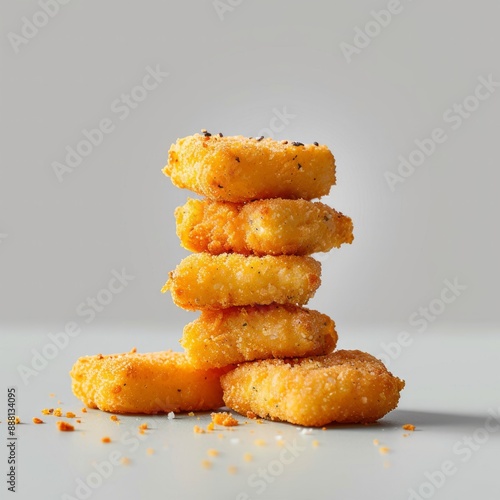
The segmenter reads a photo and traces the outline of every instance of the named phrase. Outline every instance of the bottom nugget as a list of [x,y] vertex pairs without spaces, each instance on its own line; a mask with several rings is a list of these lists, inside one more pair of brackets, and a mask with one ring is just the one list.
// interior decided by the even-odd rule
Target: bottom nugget
[[89,407],[115,413],[129,413],[152,414],[166,412],[214,410],[223,405],[220,377],[228,369],[195,369],[187,361],[184,354],[170,351],[150,353],[137,353],[134,351],[122,354],[86,356],[78,359],[71,371],[73,393]]
[[242,414],[252,413],[263,418],[285,421],[305,426],[322,426],[332,422],[343,423],[368,423],[376,421],[395,408],[399,400],[400,391],[404,388],[405,382],[392,375],[380,361],[369,354],[359,351],[342,350],[323,356],[304,358],[266,360],[244,363],[222,377],[221,381],[224,392],[224,401],[228,407]]
[[200,367],[219,367],[259,359],[312,356],[327,354],[334,350],[337,342],[337,335],[334,322],[327,316],[316,311],[292,305],[282,306],[273,304],[265,306],[234,307],[220,310],[204,310],[199,318],[185,327],[181,343],[185,349],[188,360],[194,365]]

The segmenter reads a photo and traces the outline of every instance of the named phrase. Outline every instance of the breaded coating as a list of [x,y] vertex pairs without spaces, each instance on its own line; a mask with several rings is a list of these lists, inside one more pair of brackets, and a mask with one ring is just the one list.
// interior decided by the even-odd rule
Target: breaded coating
[[175,304],[182,308],[189,310],[204,309],[217,309],[235,306],[254,305],[264,305],[274,303],[304,305],[314,294],[320,284],[321,264],[310,256],[246,256],[239,254],[223,254],[215,256],[205,253],[189,255],[170,273],[170,277],[161,292],[170,291]]
[[270,138],[259,140],[241,136],[221,137],[216,135],[196,134],[178,140],[169,150],[168,162],[163,171],[172,181],[175,186],[188,189],[213,200],[237,202],[243,202],[264,198],[314,199],[328,194],[335,181],[335,163],[333,155],[325,145],[304,144],[296,142],[276,141]]
[[405,382],[392,375],[380,361],[369,354],[359,351],[340,350],[324,356],[281,360],[277,359],[249,362],[243,364],[221,377],[225,403],[230,408],[244,415],[250,412],[264,418],[284,421],[305,426],[322,426],[332,422],[343,423],[368,423],[376,421],[397,406],[400,391],[404,388]]
[[353,224],[350,218],[322,203],[303,200],[271,199],[254,201],[247,204],[190,199],[185,205],[176,209],[177,234],[183,247],[194,252],[208,252],[212,254],[231,252],[260,255],[306,255],[318,252],[327,252],[333,248],[353,241]]
[[337,337],[334,322],[327,316],[316,311],[291,305],[283,306],[273,305],[223,309],[214,311],[210,310],[202,311],[201,316],[184,328],[181,344],[185,349],[188,360],[198,367],[219,367],[258,359],[296,357],[328,354],[336,347]]
[[131,352],[121,354],[88,356],[79,358],[71,370],[73,394],[89,407],[115,413],[128,413],[151,414],[166,412],[213,410],[223,406],[220,376],[228,370],[214,369],[195,369],[187,360],[183,353],[164,351],[166,352],[144,353]]

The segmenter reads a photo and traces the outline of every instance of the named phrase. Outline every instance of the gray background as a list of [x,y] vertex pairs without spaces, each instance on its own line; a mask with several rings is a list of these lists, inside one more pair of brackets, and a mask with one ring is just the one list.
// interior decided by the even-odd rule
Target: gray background
[[[500,240],[498,233],[498,157],[500,88],[454,131],[442,118],[447,109],[473,93],[480,76],[500,82],[498,1],[401,1],[402,11],[348,63],[340,45],[354,42],[355,30],[373,19],[369,11],[386,9],[388,2],[267,1],[234,1],[220,19],[212,1],[72,1],[66,4],[16,53],[8,33],[21,34],[25,15],[30,21],[41,8],[35,1],[2,3],[1,54],[0,301],[0,318],[4,324],[29,322],[61,329],[67,320],[83,320],[76,312],[78,305],[106,286],[113,270],[124,269],[136,278],[98,316],[96,320],[145,329],[180,327],[195,316],[177,309],[160,290],[169,272],[186,254],[176,239],[173,212],[191,193],[174,188],[161,172],[171,142],[205,128],[218,133],[254,135],[271,124],[277,110],[293,116],[274,137],[329,144],[337,160],[338,182],[324,201],[354,218],[356,242],[323,257],[323,285],[309,305],[333,316],[341,332],[361,325],[392,324],[409,329],[408,316],[440,296],[444,279],[456,279],[468,289],[440,315],[439,322],[499,324],[498,296]],[[408,157],[418,139],[428,137],[437,126],[446,130],[449,138],[392,193],[383,172],[396,170],[399,154]],[[64,162],[65,150],[83,140],[82,129],[92,129],[108,117],[116,128],[60,183],[53,170],[52,162]],[[170,73],[123,121],[110,104],[140,83],[148,66]]]

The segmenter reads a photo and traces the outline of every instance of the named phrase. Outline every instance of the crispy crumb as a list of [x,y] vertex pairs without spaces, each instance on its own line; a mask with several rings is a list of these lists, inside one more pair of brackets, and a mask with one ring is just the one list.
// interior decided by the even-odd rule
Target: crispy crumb
[[45,423],[41,419],[37,417],[33,417],[32,420],[34,424],[40,424]]
[[389,453],[390,449],[389,448],[385,446],[381,446],[380,448],[379,446],[379,453],[384,455]]
[[111,441],[110,437],[106,436],[105,436],[101,438],[101,442],[104,443],[110,443]]
[[87,410],[84,406],[81,410],[82,413],[87,413]]
[[63,401],[59,400],[58,399],[57,404],[61,405],[63,403],[61,402]]
[[243,457],[244,461],[249,462],[251,462],[253,459],[253,455],[250,453],[245,453]]
[[233,426],[237,426],[239,423],[230,413],[226,412],[215,412],[211,414],[212,422],[218,425],[226,426],[229,427]]
[[193,432],[197,434],[201,434],[205,433],[205,430],[197,425],[196,424],[193,428]]
[[228,473],[233,475],[237,473],[237,468],[233,465],[229,465],[227,471],[228,469]]
[[45,408],[41,410],[41,413],[44,415],[49,415],[53,414],[54,409],[51,409]]
[[61,421],[57,421],[57,423],[56,424],[59,431],[66,432],[74,431],[74,426],[70,424],[67,422]]
[[146,452],[148,455],[152,455],[156,452],[155,451],[153,448],[149,447],[150,448],[147,448]]
[[256,446],[264,446],[266,445],[266,441],[263,439],[257,439],[253,441]]
[[406,424],[402,426],[403,429],[409,431],[415,431],[416,428],[415,425],[411,424]]
[[207,454],[210,456],[215,457],[219,455],[219,451],[215,449],[212,448],[207,450]]
[[262,424],[264,423],[262,419],[256,419],[256,423],[258,424]]
[[55,397],[55,394],[54,393],[50,393],[49,396],[50,397]]
[[188,416],[192,417],[195,416],[195,413],[191,411],[191,412],[188,413]]
[[16,424],[20,424],[21,422],[21,420],[19,416],[15,416],[15,418],[14,423]]
[[210,469],[212,466],[212,462],[210,460],[204,459],[201,463],[202,467],[206,469]]
[[61,408],[57,408],[53,410],[53,415],[57,417],[63,417]]
[[66,418],[75,418],[76,416],[77,415],[72,412],[68,411],[67,413],[66,411]]
[[256,419],[257,417],[257,416],[254,412],[250,411],[247,411],[246,414],[247,417],[251,419]]
[[77,423],[81,423],[81,420],[79,419],[76,420]]
[[146,422],[144,423],[143,423],[138,426],[139,432],[140,434],[144,434],[145,432],[148,428],[148,424]]
[[214,430],[215,429],[215,425],[214,422],[210,422],[207,426],[207,428],[206,428],[208,432],[210,432]]
[[127,457],[122,457],[121,462],[124,465],[129,465],[130,463],[130,459]]
[[320,443],[319,442],[318,440],[313,440],[312,442],[312,446],[314,447],[318,447]]
[[218,435],[217,433],[217,437],[220,439],[224,439],[225,438],[224,434],[220,433]]
[[284,446],[285,442],[283,439],[277,439],[276,441],[277,445],[281,447]]
[[379,444],[379,440],[377,439],[373,439],[373,444],[374,446],[378,446]]
[[322,427],[322,431],[326,431],[328,429],[326,427]]
[[133,347],[130,351],[130,353],[135,353],[137,352],[137,348],[135,347]]
[[110,420],[115,422],[119,422],[119,418],[115,415],[111,415],[110,418]]

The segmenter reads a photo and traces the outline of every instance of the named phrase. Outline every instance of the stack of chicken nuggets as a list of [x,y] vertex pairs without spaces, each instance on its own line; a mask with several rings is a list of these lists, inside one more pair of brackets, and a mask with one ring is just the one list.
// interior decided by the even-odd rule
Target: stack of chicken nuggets
[[74,393],[88,406],[118,413],[150,413],[215,409],[224,405],[244,415],[255,416],[310,426],[322,426],[331,422],[356,423],[374,422],[396,407],[405,382],[391,374],[379,360],[361,351],[335,351],[337,336],[334,322],[327,315],[304,307],[320,285],[321,264],[309,255],[330,250],[353,240],[351,219],[320,202],[311,200],[327,195],[335,181],[335,162],[332,153],[324,145],[237,136],[212,135],[204,129],[202,133],[180,139],[170,147],[168,163],[163,171],[177,187],[190,189],[204,199],[190,199],[175,211],[177,230],[182,246],[194,253],[182,261],[171,274],[162,291],[170,291],[174,302],[181,308],[200,311],[199,317],[185,327],[181,341],[185,353],[166,352],[141,354],[134,352],[105,356],[87,356],[79,359],[71,371]]

